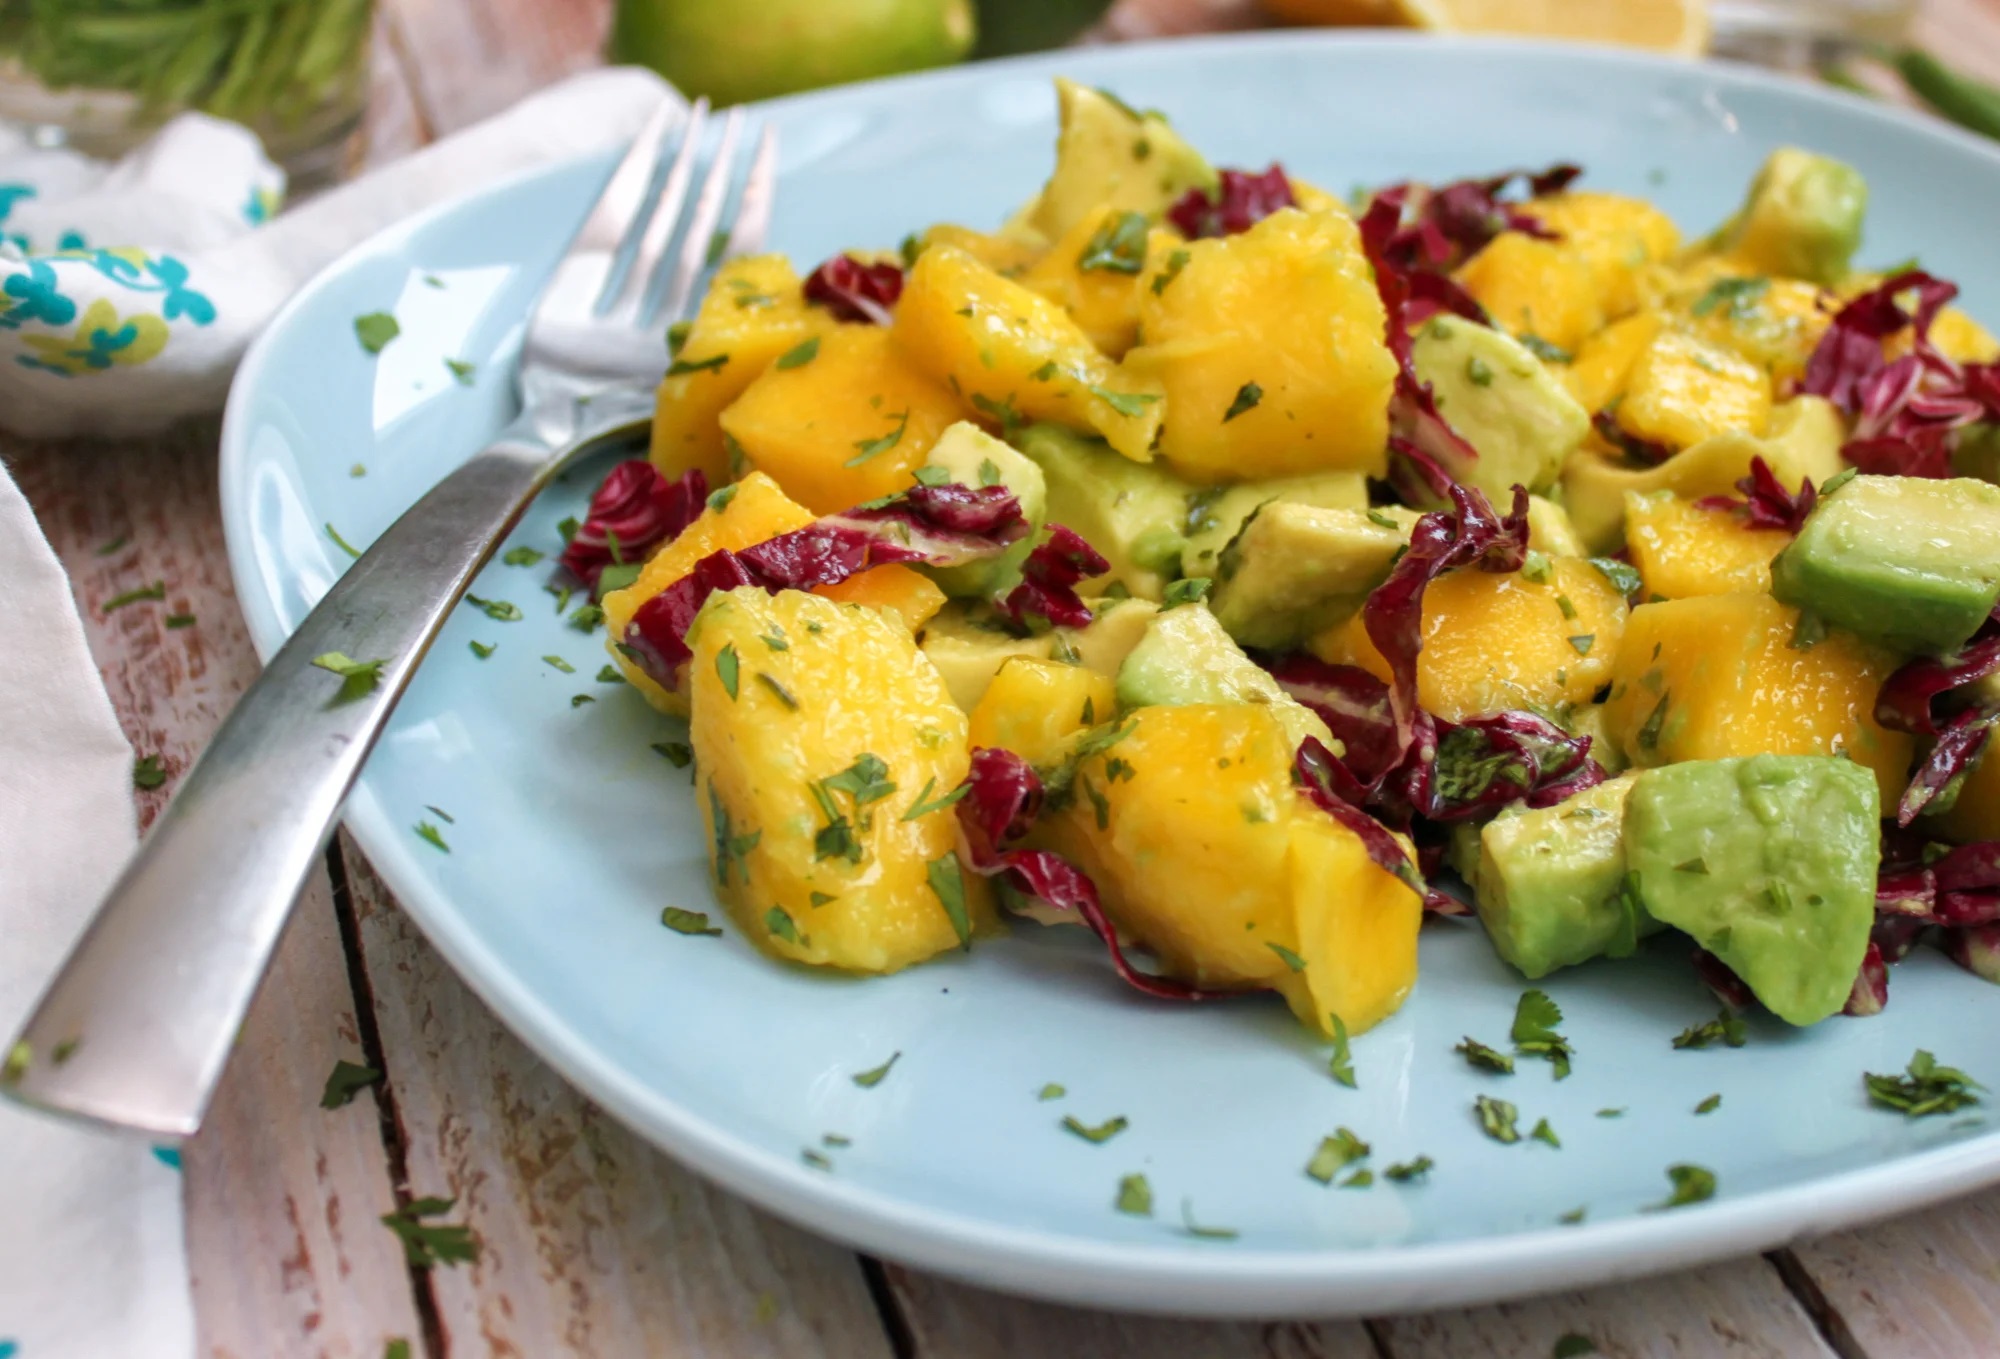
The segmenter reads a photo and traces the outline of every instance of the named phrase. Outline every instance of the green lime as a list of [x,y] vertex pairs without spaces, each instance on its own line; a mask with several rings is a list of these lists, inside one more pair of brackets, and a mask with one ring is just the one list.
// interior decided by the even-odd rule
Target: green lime
[[807,89],[948,64],[961,59],[972,46],[977,31],[972,0],[760,0],[752,7],[735,0],[620,0],[608,51],[613,61],[642,63],[660,72],[691,97],[705,95],[718,104],[749,101]]

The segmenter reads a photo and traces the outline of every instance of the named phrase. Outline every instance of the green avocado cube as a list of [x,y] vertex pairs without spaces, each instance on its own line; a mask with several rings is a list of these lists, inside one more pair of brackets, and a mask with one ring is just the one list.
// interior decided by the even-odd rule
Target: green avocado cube
[[1840,756],[1762,756],[1682,763],[1640,773],[1626,805],[1625,846],[1640,901],[1651,916],[1686,933],[1733,970],[1768,1009],[1793,1025],[1810,1025],[1843,1009],[1870,941],[1879,861],[1879,791],[1872,772]]
[[926,470],[933,470],[951,482],[974,488],[1000,484],[1015,494],[1031,532],[998,556],[953,567],[928,568],[933,579],[949,596],[983,598],[1005,593],[1021,581],[1021,566],[1038,541],[1045,517],[1046,481],[1039,467],[1015,449],[969,422],[960,422],[945,429],[926,457]]
[[1480,918],[1499,955],[1532,980],[1597,956],[1624,957],[1633,952],[1640,937],[1659,928],[1626,889],[1627,866],[1623,834],[1626,800],[1639,776],[1628,775],[1599,784],[1548,808],[1502,813],[1479,831],[1477,859],[1469,875]]
[[1441,316],[1422,328],[1413,343],[1412,360],[1418,377],[1431,386],[1441,414],[1478,454],[1475,459],[1447,453],[1442,459],[1452,478],[1480,490],[1497,505],[1506,505],[1516,484],[1536,493],[1556,483],[1567,459],[1591,432],[1591,417],[1550,370],[1520,342],[1498,329]]
[[1160,465],[1136,463],[1120,455],[1102,441],[1052,424],[1035,424],[1018,434],[1018,449],[1042,471],[1046,486],[1046,518],[1076,531],[1109,561],[1111,569],[1092,583],[1096,591],[1122,584],[1132,595],[1159,600],[1184,551],[1189,495],[1195,488]]
[[1418,515],[1401,507],[1370,512],[1275,502],[1256,510],[1235,540],[1223,551],[1210,603],[1222,628],[1244,646],[1272,649],[1291,648],[1359,611],[1369,593],[1387,578],[1398,555],[1405,550]]
[[1798,535],[1773,563],[1774,596],[1896,650],[1948,653],[1967,641],[2000,601],[2000,487],[1969,478],[1939,480],[1894,476],[1857,476],[1822,500]]
[[1846,275],[1861,238],[1868,198],[1866,182],[1859,171],[1841,161],[1793,147],[1782,147],[1772,153],[1751,184],[1744,206],[1705,245],[1758,272],[1802,279],[1829,286],[1839,283]]
[[1100,204],[1157,218],[1191,188],[1212,189],[1217,182],[1216,170],[1155,111],[1137,111],[1109,92],[1058,77],[1059,130],[1056,167],[1038,199],[1024,213],[1027,223],[1052,242]]
[[1125,707],[1248,703],[1268,705],[1287,730],[1294,747],[1310,734],[1340,754],[1341,749],[1320,717],[1286,693],[1272,676],[1243,652],[1202,604],[1195,602],[1163,610],[1151,617],[1144,635],[1119,667],[1116,679],[1117,697]]

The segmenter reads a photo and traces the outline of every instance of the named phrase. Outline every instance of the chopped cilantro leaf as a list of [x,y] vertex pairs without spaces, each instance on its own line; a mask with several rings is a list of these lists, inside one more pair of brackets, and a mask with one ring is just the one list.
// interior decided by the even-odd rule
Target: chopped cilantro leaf
[[716,671],[724,690],[732,701],[738,699],[739,687],[739,657],[732,642],[725,645],[717,654],[715,662]]
[[126,546],[129,541],[129,535],[120,535],[94,550],[94,555],[101,558],[113,555]]
[[1593,1341],[1587,1337],[1576,1333],[1567,1333],[1556,1340],[1550,1359],[1580,1359],[1584,1356],[1594,1355],[1600,1353]]
[[1520,343],[1543,362],[1570,363],[1574,356],[1570,351],[1554,344],[1531,332],[1524,332],[1517,337]]
[[1643,723],[1638,733],[1637,740],[1639,748],[1650,751],[1657,749],[1660,736],[1664,726],[1671,695],[1669,691],[1661,694],[1658,700]]
[[962,783],[952,790],[934,799],[932,795],[935,784],[935,777],[928,779],[909,808],[899,819],[905,822],[912,821],[933,813],[950,808],[965,797],[971,790],[970,781]]
[[774,367],[780,371],[791,370],[809,363],[817,356],[820,346],[820,336],[812,336],[781,355],[774,363]]
[[1676,1164],[1668,1167],[1666,1173],[1672,1185],[1672,1191],[1667,1199],[1650,1207],[1657,1211],[1701,1202],[1712,1198],[1717,1188],[1717,1179],[1714,1172],[1698,1165]]
[[408,1263],[415,1268],[430,1268],[436,1265],[476,1261],[480,1245],[468,1226],[424,1223],[420,1219],[437,1216],[451,1209],[455,1199],[422,1198],[413,1201],[394,1213],[383,1215],[380,1219],[402,1242]]
[[1063,1097],[1067,1093],[1065,1087],[1058,1083],[1051,1082],[1046,1084],[1038,1091],[1037,1098],[1039,1102],[1046,1102]]
[[791,711],[797,711],[801,708],[799,702],[781,682],[769,673],[760,670],[755,673],[755,678],[782,704]]
[[1420,1155],[1410,1161],[1392,1164],[1384,1170],[1384,1174],[1388,1179],[1398,1182],[1410,1182],[1426,1177],[1435,1164],[1428,1155]]
[[1557,1221],[1563,1225],[1577,1225],[1584,1221],[1587,1209],[1581,1206],[1559,1215]]
[[623,674],[613,664],[605,663],[595,677],[596,681],[600,683],[622,684],[627,682]]
[[1537,1123],[1530,1134],[1531,1138],[1541,1141],[1560,1150],[1561,1145],[1560,1140],[1546,1118],[1541,1118]]
[[135,787],[142,790],[153,790],[162,787],[168,777],[162,763],[161,756],[154,754],[140,757],[134,762],[133,781]]
[[1871,1102],[1902,1113],[1909,1118],[1952,1112],[1960,1108],[1981,1103],[1975,1092],[1985,1088],[1960,1070],[1939,1065],[1929,1051],[1918,1049],[1901,1076],[1864,1073],[1865,1086]]
[[1293,973],[1301,973],[1306,969],[1307,961],[1294,951],[1282,945],[1267,941],[1267,947],[1277,955]]
[[1079,271],[1106,271],[1134,275],[1141,272],[1145,264],[1149,225],[1147,218],[1139,212],[1127,211],[1107,220],[1090,238],[1077,261]]
[[727,353],[700,360],[675,359],[670,366],[667,373],[669,377],[693,374],[705,371],[719,371],[730,361]]
[[1338,1187],[1342,1189],[1357,1189],[1371,1187],[1374,1181],[1373,1171],[1364,1167],[1356,1170],[1339,1183]]
[[719,937],[723,931],[710,925],[710,918],[706,913],[668,906],[662,912],[662,924],[671,930],[684,935]]
[[26,1040],[17,1040],[7,1052],[4,1060],[0,1060],[0,1083],[16,1083],[26,1074],[32,1060],[32,1048]]
[[1245,383],[1238,391],[1222,418],[1222,423],[1226,423],[1258,406],[1263,396],[1263,389],[1255,381]]
[[377,355],[400,334],[400,325],[392,314],[381,312],[358,315],[353,322],[357,338],[364,351],[371,355]]
[[1348,1031],[1344,1022],[1337,1013],[1330,1013],[1329,1017],[1333,1032],[1333,1049],[1329,1064],[1330,1074],[1336,1082],[1350,1088],[1358,1088],[1352,1064]]
[[321,1109],[331,1110],[346,1106],[354,1100],[361,1090],[382,1080],[385,1075],[381,1070],[338,1059],[325,1083],[320,1102]]
[[1629,600],[1637,596],[1644,582],[1638,571],[1628,563],[1612,558],[1598,557],[1589,559],[1589,564],[1597,569],[1612,587]]
[[766,913],[764,921],[767,929],[772,936],[795,945],[803,946],[806,940],[797,928],[793,918],[781,907],[773,906]]
[[1467,1036],[1453,1050],[1465,1058],[1472,1066],[1502,1074],[1513,1074],[1515,1070],[1514,1058]]
[[944,467],[924,466],[913,470],[912,475],[916,483],[925,486],[934,487],[950,484],[951,478],[950,474]]
[[801,1160],[809,1166],[816,1169],[830,1172],[833,1168],[833,1162],[819,1150],[812,1148],[806,1148],[801,1151]]
[[1694,1111],[1697,1115],[1704,1115],[1712,1112],[1719,1107],[1722,1101],[1721,1093],[1714,1093],[1705,1098],[1695,1106]]
[[1490,387],[1494,379],[1494,374],[1490,366],[1479,356],[1475,355],[1467,359],[1465,370],[1468,380],[1478,387]]
[[1324,1185],[1332,1183],[1338,1172],[1351,1163],[1367,1157],[1371,1152],[1370,1144],[1360,1139],[1349,1129],[1341,1127],[1334,1134],[1323,1138],[1304,1169],[1306,1175]]
[[472,362],[448,358],[443,361],[453,377],[460,385],[469,386],[473,385],[476,367]]
[[1716,280],[1692,305],[1691,314],[1698,318],[1706,317],[1720,308],[1727,307],[1724,316],[1731,320],[1745,317],[1769,288],[1769,280],[1761,277],[1730,277]]
[[338,652],[327,652],[316,657],[310,662],[313,666],[340,676],[343,682],[335,698],[334,702],[348,702],[364,696],[380,686],[382,668],[388,661],[382,658],[359,662]]
[[103,613],[108,614],[136,602],[165,600],[165,587],[163,581],[156,581],[152,585],[114,595],[101,606]]
[[1182,1202],[1182,1214],[1183,1230],[1187,1235],[1198,1239],[1217,1240],[1235,1240],[1241,1234],[1234,1228],[1199,1225],[1192,1216],[1191,1200],[1184,1198]]
[[949,851],[926,865],[927,883],[940,902],[963,948],[969,950],[972,938],[972,928],[966,901],[962,870],[955,851]]
[[465,602],[479,608],[496,621],[520,621],[523,615],[518,606],[508,601],[483,599],[468,593],[465,597]]
[[1065,1116],[1060,1126],[1093,1144],[1105,1143],[1129,1127],[1129,1120],[1123,1116],[1115,1116],[1095,1126],[1085,1124],[1073,1116]]
[[1115,392],[1100,386],[1089,386],[1087,390],[1121,416],[1136,417],[1144,413],[1147,407],[1161,400],[1162,396],[1155,394],[1129,393]]
[[1161,295],[1192,259],[1191,253],[1184,249],[1175,249],[1168,255],[1163,267],[1155,276],[1150,285],[1152,293],[1156,296]]
[[690,744],[677,742],[656,742],[650,747],[677,768],[686,768],[693,761],[693,753]]
[[197,620],[195,615],[183,613],[174,613],[166,616],[163,621],[164,626],[171,631],[194,626]]
[[1672,1045],[1675,1049],[1700,1049],[1720,1041],[1731,1047],[1743,1047],[1747,1040],[1747,1024],[1741,1017],[1727,1010],[1722,1010],[1715,1019],[1699,1025],[1691,1026],[1674,1038]]
[[1120,1179],[1115,1204],[1117,1212],[1135,1216],[1150,1217],[1153,1211],[1153,1195],[1147,1178],[1144,1174],[1135,1173],[1124,1176]]
[[1594,646],[1595,634],[1570,635],[1566,640],[1580,656],[1588,656]]
[[413,828],[418,836],[444,852],[449,853],[451,848],[444,840],[438,828],[433,824],[427,821],[421,821]]
[[1628,1110],[1624,1107],[1605,1107],[1596,1111],[1596,1117],[1603,1119],[1621,1118]]
[[1516,1106],[1509,1102],[1495,1099],[1482,1094],[1476,1098],[1475,1111],[1482,1131],[1493,1140],[1506,1144],[1517,1143],[1521,1139],[1515,1124],[1519,1114]]
[[1167,586],[1163,594],[1162,609],[1170,609],[1181,605],[1199,602],[1207,597],[1213,578],[1196,576],[1176,580]]
[[1552,566],[1550,560],[1545,554],[1532,549],[1526,552],[1519,573],[1523,578],[1533,583],[1542,584],[1548,583],[1552,576]]
[[891,449],[900,443],[908,427],[911,411],[907,408],[898,415],[890,418],[897,422],[895,428],[885,435],[872,439],[855,442],[853,446],[857,451],[855,455],[844,462],[841,466],[850,468],[858,466]]
[[898,1051],[880,1065],[863,1072],[855,1074],[851,1077],[852,1083],[861,1088],[875,1088],[888,1076],[902,1054]]
[[532,566],[543,560],[546,554],[538,549],[525,545],[520,545],[509,550],[502,559],[504,565],[516,567]]
[[574,666],[558,655],[549,654],[542,657],[543,662],[563,674],[575,674]]
[[1540,990],[1532,989],[1523,994],[1519,1000],[1511,1034],[1519,1055],[1546,1057],[1554,1065],[1554,1079],[1561,1080],[1570,1074],[1572,1049],[1565,1038],[1555,1030],[1562,1020],[1562,1012],[1553,1000]]
[[468,643],[470,649],[475,656],[482,660],[490,657],[496,649],[496,645],[483,643],[473,640]]

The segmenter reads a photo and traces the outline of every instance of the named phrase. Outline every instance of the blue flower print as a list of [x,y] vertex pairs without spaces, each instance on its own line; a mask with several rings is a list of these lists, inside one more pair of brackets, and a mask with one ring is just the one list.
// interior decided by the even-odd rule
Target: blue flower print
[[[179,1171],[182,1167],[181,1151],[175,1147],[159,1145],[155,1145],[150,1148],[152,1153],[162,1164]],[[0,1355],[0,1359],[5,1359],[5,1355]]]
[[0,1359],[14,1359],[20,1350],[16,1341],[0,1339]]
[[[18,203],[37,196],[37,190],[32,186],[23,184],[0,184],[0,222],[4,222]],[[0,1359],[5,1359],[5,1353],[0,1353]]]
[[28,321],[39,321],[54,328],[69,324],[77,315],[76,303],[60,295],[56,273],[45,261],[29,260],[26,274],[17,273],[7,277],[0,287],[0,297],[19,299],[9,308],[0,312],[0,329],[18,330]]
[[185,287],[191,273],[186,265],[171,256],[161,256],[148,262],[145,269],[164,286],[166,295],[162,302],[162,316],[169,321],[185,317],[200,326],[211,325],[217,317],[216,308],[204,294]]

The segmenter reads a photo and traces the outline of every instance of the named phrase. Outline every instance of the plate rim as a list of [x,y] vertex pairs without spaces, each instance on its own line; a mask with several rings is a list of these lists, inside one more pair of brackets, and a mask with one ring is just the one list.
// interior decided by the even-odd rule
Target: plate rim
[[[1440,1242],[1317,1251],[1270,1251],[1235,1243],[1210,1249],[1149,1243],[1110,1245],[910,1204],[889,1193],[855,1186],[738,1141],[724,1128],[629,1075],[575,1034],[543,997],[513,980],[444,891],[432,892],[411,848],[367,785],[365,772],[343,815],[377,873],[456,974],[530,1050],[645,1140],[705,1178],[785,1220],[852,1247],[989,1287],[1080,1306],[1233,1318],[1332,1317],[1465,1305],[1639,1277],[1756,1251],[1929,1206],[2000,1181],[2000,1131],[1777,1189],[1756,1191],[1672,1212]],[[1696,76],[1860,118],[1973,154],[2000,176],[2000,146],[1916,111],[1862,101],[1760,68],[1723,61],[1697,62],[1593,44],[1280,29],[1171,39],[1087,50],[1093,66],[1155,60],[1164,48],[1190,62],[1216,51],[1255,60],[1261,52],[1307,48],[1408,59],[1411,52],[1511,60],[1523,57]],[[399,251],[414,236],[482,201],[611,157],[609,148],[513,173],[396,222],[339,254],[286,301],[247,348],[225,402],[219,457],[221,511],[232,581],[257,654],[266,661],[288,635],[254,565],[256,535],[246,499],[250,416],[279,343],[306,310],[366,261]],[[750,106],[760,114],[795,112],[907,86],[976,85],[1029,68],[1051,70],[1080,51],[1024,55],[799,94]]]

